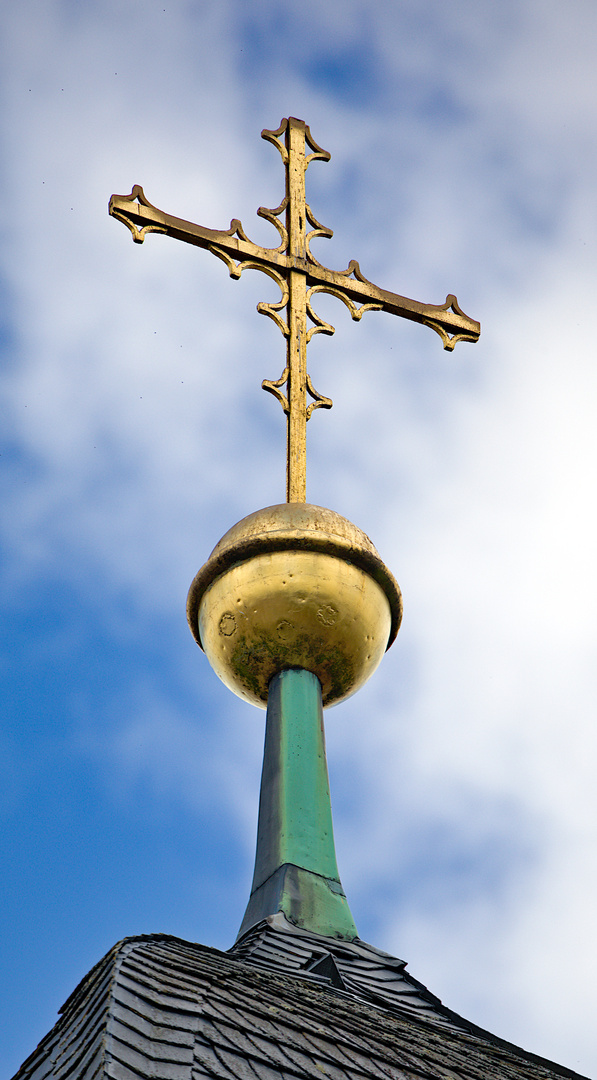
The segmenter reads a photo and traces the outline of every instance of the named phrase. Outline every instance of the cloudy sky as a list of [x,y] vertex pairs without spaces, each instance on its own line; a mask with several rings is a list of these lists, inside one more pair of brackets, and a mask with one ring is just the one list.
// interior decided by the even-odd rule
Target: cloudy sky
[[333,158],[308,169],[308,197],[316,217],[336,232],[313,249],[334,270],[357,258],[366,277],[386,288],[434,304],[453,291],[466,312],[483,323],[481,341],[446,354],[433,331],[377,312],[354,324],[339,301],[322,296],[317,309],[338,328],[334,338],[314,338],[308,360],[314,384],[335,406],[309,423],[308,499],[342,513],[368,533],[403,588],[406,615],[397,641],[366,689],[325,715],[339,866],[361,937],[409,961],[409,970],[454,1010],[525,1048],[595,1077],[597,810],[595,790],[596,475],[594,310],[597,287],[597,7],[592,0],[216,0],[19,0],[0,13],[1,251],[0,255],[2,724],[2,1067],[10,1076],[47,1030],[76,982],[119,938],[159,930],[226,949],[233,943],[247,900],[252,872],[264,715],[224,690],[187,631],[184,608],[188,585],[218,539],[238,518],[284,498],[284,417],[260,381],[279,377],[285,357],[282,336],[254,307],[277,296],[271,280],[248,272],[236,283],[210,254],[156,235],[137,248],[122,225],[107,216],[107,198],[141,183],[152,203],[173,214],[219,229],[238,216],[250,237],[268,246],[278,240],[255,210],[280,203],[284,186],[280,157],[258,134],[288,115],[302,117]]

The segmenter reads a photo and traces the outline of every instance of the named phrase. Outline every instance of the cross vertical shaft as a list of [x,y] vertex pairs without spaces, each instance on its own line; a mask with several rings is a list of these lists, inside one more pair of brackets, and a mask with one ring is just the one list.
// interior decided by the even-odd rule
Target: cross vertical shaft
[[[306,433],[307,411],[307,326],[306,303],[306,274],[300,270],[290,269],[289,274],[287,361],[288,374],[287,449],[287,481],[286,490],[287,502],[306,502]],[[287,166],[287,201],[286,218],[289,254],[292,262],[306,259],[305,160],[305,125],[291,117],[286,130]]]

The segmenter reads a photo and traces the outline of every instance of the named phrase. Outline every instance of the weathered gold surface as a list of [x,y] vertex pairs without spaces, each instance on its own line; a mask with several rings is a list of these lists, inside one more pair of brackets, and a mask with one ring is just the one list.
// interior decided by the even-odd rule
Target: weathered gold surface
[[266,707],[269,681],[280,671],[287,668],[299,668],[313,672],[321,681],[323,704],[329,705],[342,700],[357,690],[376,669],[386,649],[391,623],[389,603],[381,587],[364,571],[333,556],[307,551],[279,551],[256,556],[229,569],[210,585],[203,596],[199,611],[199,631],[204,650],[215,672],[232,691],[256,705]]
[[[445,349],[452,350],[459,340],[474,342],[479,339],[480,325],[462,312],[454,295],[450,294],[443,305],[424,304],[378,288],[364,277],[357,262],[353,259],[345,271],[332,271],[323,266],[310,252],[310,241],[316,237],[331,237],[333,231],[317,222],[305,198],[305,174],[310,161],[317,159],[328,161],[331,155],[314,142],[308,126],[301,120],[292,117],[283,120],[277,131],[263,130],[261,135],[279,149],[286,172],[286,195],[277,208],[259,207],[258,214],[272,223],[278,231],[281,243],[275,248],[265,248],[250,242],[239,219],[233,219],[228,230],[212,230],[163,213],[147,200],[141,187],[135,184],[129,196],[112,195],[108,212],[128,226],[135,242],[142,243],[148,232],[159,232],[207,249],[224,261],[232,277],[239,278],[243,269],[257,269],[271,277],[281,289],[280,302],[258,304],[258,311],[273,319],[287,340],[287,359],[284,371],[278,380],[263,380],[262,387],[277,396],[287,416],[287,502],[304,502],[306,498],[306,424],[315,408],[332,408],[332,401],[314,389],[307,371],[306,350],[308,343],[315,333],[334,334],[334,327],[322,320],[312,308],[312,299],[317,292],[325,292],[337,297],[346,305],[353,319],[358,321],[366,310],[383,310],[429,326],[440,335]],[[285,225],[278,219],[285,213]],[[307,395],[314,399],[307,405]],[[308,318],[313,325],[307,329]],[[286,319],[281,313],[286,307]]]
[[189,590],[187,610],[190,628],[220,679],[238,695],[265,708],[269,681],[278,671],[296,666],[313,672],[321,680],[324,706],[334,704],[355,692],[373,672],[398,631],[402,614],[401,591],[368,537],[353,524],[328,509],[298,503],[277,505],[254,513],[237,524],[221,539]]

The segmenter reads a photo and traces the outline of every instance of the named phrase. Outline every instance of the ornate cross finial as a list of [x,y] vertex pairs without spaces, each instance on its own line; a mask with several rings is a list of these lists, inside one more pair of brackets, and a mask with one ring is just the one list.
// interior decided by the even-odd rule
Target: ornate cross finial
[[[233,219],[227,231],[212,230],[163,213],[147,200],[141,187],[136,184],[129,196],[112,195],[108,212],[128,226],[135,242],[142,243],[147,232],[159,232],[209,250],[225,262],[232,277],[239,278],[243,269],[257,269],[271,277],[281,289],[281,299],[276,303],[258,303],[257,310],[273,319],[287,340],[287,362],[281,377],[275,381],[263,380],[262,387],[277,397],[287,416],[287,502],[306,502],[306,424],[315,408],[332,408],[332,401],[315,390],[307,373],[306,352],[309,341],[315,333],[334,334],[334,328],[313,312],[312,299],[317,292],[328,293],[343,301],[356,321],[368,310],[383,310],[431,327],[440,335],[445,349],[452,350],[458,341],[478,341],[481,325],[464,314],[451,293],[443,305],[424,304],[381,289],[366,279],[354,259],[345,271],[332,271],[320,264],[310,251],[310,241],[317,236],[331,238],[332,231],[318,223],[305,199],[305,172],[313,159],[330,160],[330,154],[315,143],[308,127],[302,120],[289,117],[275,131],[263,130],[261,135],[279,149],[286,171],[286,190],[284,199],[276,209],[259,208],[257,214],[274,224],[281,241],[277,248],[264,248],[251,242],[238,219]],[[285,225],[280,219],[285,212]],[[313,399],[308,405],[307,394]]]

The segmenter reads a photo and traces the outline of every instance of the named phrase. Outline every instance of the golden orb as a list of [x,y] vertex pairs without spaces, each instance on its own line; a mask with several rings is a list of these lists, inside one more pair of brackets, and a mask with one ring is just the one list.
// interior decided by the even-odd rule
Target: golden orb
[[217,675],[235,694],[265,709],[270,679],[281,670],[298,667],[313,672],[320,679],[324,707],[335,704],[354,693],[373,673],[398,632],[402,615],[401,591],[367,535],[346,519],[328,509],[302,503],[286,503],[260,510],[243,519],[225,534],[195,578],[188,594],[187,615],[194,638],[204,651]]

